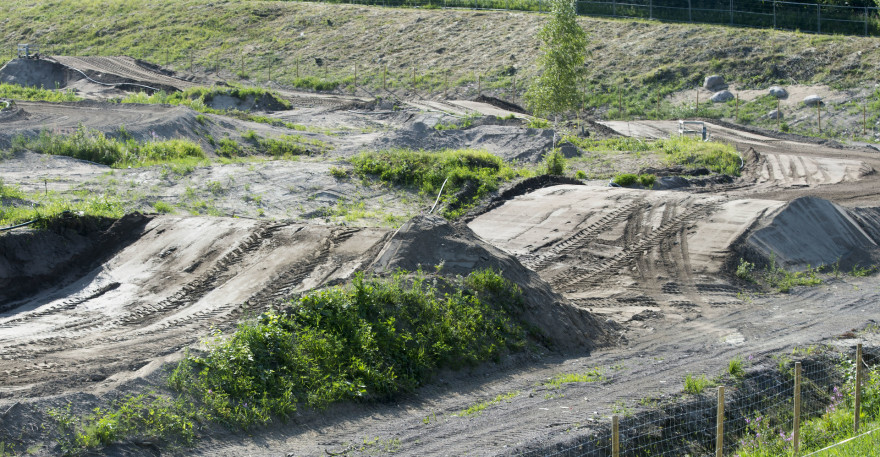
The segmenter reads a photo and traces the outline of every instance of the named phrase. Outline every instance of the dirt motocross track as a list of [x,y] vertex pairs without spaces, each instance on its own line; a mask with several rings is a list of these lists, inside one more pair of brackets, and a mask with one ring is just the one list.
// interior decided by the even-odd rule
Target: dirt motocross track
[[[790,294],[767,293],[734,277],[736,262],[743,257],[760,264],[773,257],[792,270],[839,261],[843,269],[880,262],[880,212],[874,207],[880,196],[880,155],[873,149],[832,145],[722,125],[708,125],[713,138],[731,142],[743,156],[743,178],[716,183],[694,179],[664,192],[606,187],[605,183],[536,181],[522,189],[513,188],[454,224],[433,216],[417,216],[398,229],[337,226],[305,221],[130,214],[117,221],[61,219],[47,231],[19,230],[0,235],[0,413],[0,431],[41,439],[30,423],[45,418],[42,409],[72,401],[89,405],[162,382],[163,368],[212,334],[304,291],[347,281],[354,272],[432,267],[440,263],[453,274],[489,266],[500,270],[526,290],[530,321],[556,342],[557,351],[529,352],[470,370],[439,373],[431,384],[390,402],[340,404],[324,410],[299,412],[287,422],[248,432],[214,431],[186,454],[205,455],[461,455],[503,455],[579,442],[604,427],[610,414],[622,406],[639,409],[639,399],[678,394],[686,373],[720,374],[735,355],[756,357],[752,370],[773,364],[765,356],[794,346],[830,342],[845,348],[854,340],[834,338],[877,321],[878,278],[828,277],[822,286],[793,289]],[[339,145],[329,156],[301,166],[326,168],[362,147],[415,137],[465,105],[417,99],[399,112],[388,113],[380,107],[349,109],[357,100],[339,97],[322,104],[317,96],[288,91],[286,96],[311,101],[291,111],[270,115],[293,121],[311,120],[318,125],[382,126],[381,130],[338,136],[312,134]],[[108,128],[118,118],[137,136],[159,129],[170,137],[193,135],[195,113],[185,108],[136,105],[112,107],[102,101],[54,105],[22,102],[4,122],[18,132],[37,134],[42,128],[72,129],[77,119],[91,118],[94,128]],[[436,140],[480,141],[498,134],[492,146],[522,144],[525,158],[545,135],[537,129],[491,125],[478,132],[453,133]],[[106,172],[104,168],[53,158],[52,176],[58,189],[76,189],[76,180]],[[653,139],[675,134],[677,123],[643,122],[604,124],[624,135]],[[6,182],[33,187],[33,153],[0,162]],[[578,373],[601,366],[608,379],[553,389],[542,383],[559,373]],[[217,132],[256,128],[271,136],[274,128],[212,116]],[[512,399],[465,418],[461,412],[474,404],[512,393]],[[130,455],[158,453],[150,444],[127,443],[107,452]],[[146,170],[116,170],[144,184],[150,179]],[[352,181],[338,185],[337,194],[367,191]],[[242,178],[257,180],[273,173],[271,163]],[[266,199],[292,206],[290,199],[267,193]],[[183,186],[164,186],[159,192],[182,194]],[[195,172],[202,179],[220,167]],[[37,453],[50,456],[54,449],[46,446]],[[469,103],[470,112],[490,107]],[[394,199],[382,205],[405,205]]]

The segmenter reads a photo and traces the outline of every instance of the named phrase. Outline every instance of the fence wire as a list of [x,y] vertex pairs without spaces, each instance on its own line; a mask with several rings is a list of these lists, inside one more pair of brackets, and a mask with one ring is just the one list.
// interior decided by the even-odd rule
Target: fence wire
[[[715,455],[716,448],[718,403],[717,389],[709,387],[697,395],[691,395],[667,405],[621,417],[619,423],[619,450],[621,456],[682,456]],[[793,439],[791,430],[794,416],[795,365],[793,361],[782,361],[777,369],[766,369],[750,375],[735,385],[726,387],[724,398],[723,425],[723,455],[731,456],[744,447],[755,445],[770,435],[779,437],[790,447]],[[802,360],[800,422],[826,413],[840,402],[848,379],[837,358],[829,355]],[[605,418],[599,431],[587,437],[580,437],[572,442],[511,454],[522,457],[612,457],[612,432],[610,418]]]

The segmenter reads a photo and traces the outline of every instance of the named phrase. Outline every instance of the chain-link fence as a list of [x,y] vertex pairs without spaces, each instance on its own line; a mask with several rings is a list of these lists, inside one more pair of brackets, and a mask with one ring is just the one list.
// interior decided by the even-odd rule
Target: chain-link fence
[[[741,450],[769,445],[775,440],[779,455],[798,455],[798,448],[802,447],[799,427],[804,421],[832,411],[844,402],[844,391],[859,398],[860,379],[841,366],[840,360],[830,353],[817,356],[809,356],[797,362],[782,358],[776,368],[753,373],[732,386],[707,388],[702,392],[664,406],[656,407],[640,413],[616,415],[606,419],[599,432],[587,437],[549,447],[511,454],[523,457],[543,457],[694,456],[703,455],[732,456]],[[865,367],[859,350],[852,365]],[[860,406],[856,399],[856,416]]]

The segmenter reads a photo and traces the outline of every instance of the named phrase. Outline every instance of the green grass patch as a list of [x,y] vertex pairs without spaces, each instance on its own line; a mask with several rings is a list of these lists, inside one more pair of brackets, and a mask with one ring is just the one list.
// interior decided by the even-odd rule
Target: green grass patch
[[615,176],[612,180],[613,183],[623,187],[638,185],[647,189],[653,188],[656,178],[654,175],[648,174],[644,174],[640,175],[624,173]]
[[696,376],[689,374],[685,377],[684,387],[684,391],[689,394],[696,395],[701,394],[707,388],[716,385],[713,381],[707,379],[705,375]]
[[480,415],[486,409],[491,406],[505,402],[509,403],[515,397],[519,395],[519,390],[505,394],[499,394],[494,399],[483,402],[480,402],[469,407],[462,411],[457,415],[460,417],[466,417],[474,415]]
[[21,86],[16,84],[0,83],[0,98],[6,98],[16,100],[58,102],[71,102],[83,100],[83,98],[76,96],[72,90],[48,90],[43,88],[27,87]]
[[251,87],[218,87],[194,87],[178,92],[169,93],[162,91],[151,94],[140,92],[132,94],[117,100],[121,103],[159,104],[183,105],[198,111],[222,115],[223,111],[212,109],[207,107],[216,96],[227,96],[244,101],[249,98],[259,99],[268,98],[272,102],[280,105],[287,109],[292,107],[291,103],[273,91],[261,88]]
[[607,379],[604,374],[604,370],[599,367],[595,367],[594,369],[581,373],[569,373],[556,375],[546,382],[543,385],[555,388],[561,387],[563,384],[578,383],[586,383],[601,382]]
[[671,165],[681,165],[691,169],[704,167],[716,173],[734,176],[740,176],[741,159],[732,145],[716,142],[705,142],[693,137],[679,136],[656,141],[656,144],[661,152],[665,155],[664,160]]
[[199,145],[186,140],[177,139],[158,141],[140,142],[130,138],[122,140],[109,137],[101,132],[81,127],[71,135],[57,135],[44,131],[36,138],[17,137],[13,139],[13,152],[28,150],[39,153],[72,157],[118,168],[125,167],[139,167],[171,162],[183,159],[205,159],[205,153]]
[[[847,358],[843,360],[845,379],[850,380],[844,386],[834,387],[830,395],[830,403],[820,416],[808,419],[800,425],[800,455],[806,455],[853,437],[854,389],[852,381],[854,373],[854,363]],[[784,415],[782,420],[777,420],[773,415],[759,415],[749,419],[745,436],[741,441],[736,454],[742,457],[767,457],[792,454],[792,437],[790,416]],[[880,370],[875,367],[866,373],[862,389],[861,420],[861,431],[867,431],[880,428]],[[878,455],[880,440],[880,432],[875,432],[821,452],[815,455],[825,457],[836,456],[857,457]]]
[[463,214],[491,192],[497,190],[500,183],[522,176],[527,176],[529,171],[511,167],[500,158],[484,150],[447,150],[436,152],[394,149],[376,152],[365,152],[350,159],[355,173],[363,178],[374,178],[387,183],[416,188],[424,195],[436,195],[447,178],[448,180],[440,200],[446,205],[442,215],[448,218],[454,218]]
[[356,275],[350,286],[339,286],[308,294],[280,311],[263,314],[255,321],[242,324],[234,334],[210,342],[208,351],[200,356],[189,356],[181,362],[170,379],[172,386],[205,406],[219,421],[242,426],[266,423],[275,415],[285,417],[300,407],[321,407],[332,402],[357,399],[381,399],[422,385],[439,368],[458,368],[497,358],[526,346],[526,332],[517,318],[523,303],[520,289],[492,270],[474,271],[465,278],[451,279],[399,272],[387,279]]
[[125,213],[124,205],[117,196],[105,194],[101,195],[89,194],[84,198],[76,200],[70,198],[76,196],[68,193],[60,194],[56,192],[41,192],[33,195],[23,192],[17,186],[5,184],[0,178],[0,228],[36,220],[36,227],[43,227],[49,221],[67,212],[89,216],[116,218],[122,217]]

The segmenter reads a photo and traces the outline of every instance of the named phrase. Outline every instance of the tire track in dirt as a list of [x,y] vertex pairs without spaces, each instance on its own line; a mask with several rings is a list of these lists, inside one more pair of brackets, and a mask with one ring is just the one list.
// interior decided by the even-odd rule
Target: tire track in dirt
[[579,230],[569,237],[559,242],[543,253],[532,258],[526,258],[521,261],[524,265],[536,271],[544,270],[551,263],[555,262],[561,257],[571,253],[594,241],[599,236],[608,228],[623,221],[638,208],[645,204],[641,201],[634,201],[619,209],[613,211],[600,218],[600,219],[583,229]]
[[626,265],[631,265],[638,255],[642,255],[648,249],[658,247],[662,240],[680,230],[686,225],[712,212],[717,206],[716,204],[700,204],[692,207],[674,217],[668,222],[633,244],[628,243],[624,251],[604,261],[600,264],[585,272],[581,272],[577,269],[570,269],[554,278],[551,284],[558,289],[563,289],[575,287],[580,288],[588,288],[601,286],[601,282],[617,272]]

